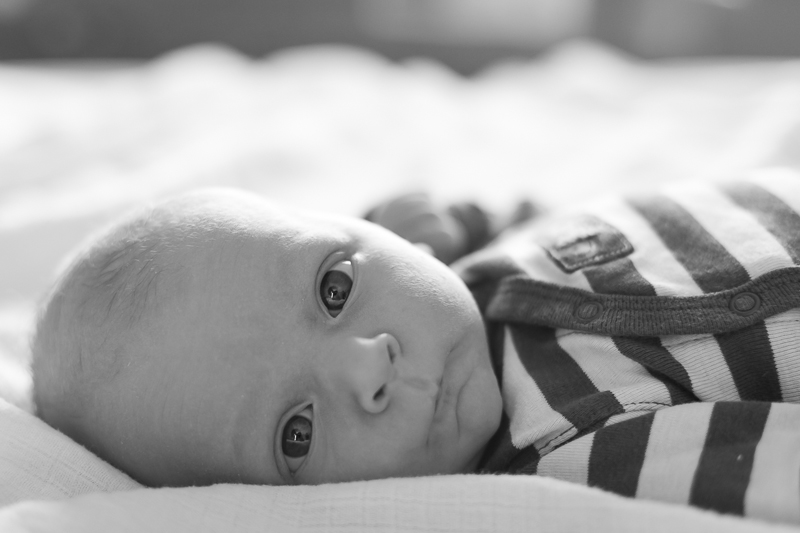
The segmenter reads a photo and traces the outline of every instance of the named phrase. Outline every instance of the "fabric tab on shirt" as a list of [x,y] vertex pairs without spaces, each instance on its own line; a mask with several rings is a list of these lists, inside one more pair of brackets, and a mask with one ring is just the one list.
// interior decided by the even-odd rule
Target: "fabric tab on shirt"
[[542,233],[541,243],[551,258],[564,272],[571,273],[587,266],[603,264],[616,259],[627,256],[633,252],[633,247],[620,231],[592,215],[583,216],[559,220],[552,225],[554,233]]

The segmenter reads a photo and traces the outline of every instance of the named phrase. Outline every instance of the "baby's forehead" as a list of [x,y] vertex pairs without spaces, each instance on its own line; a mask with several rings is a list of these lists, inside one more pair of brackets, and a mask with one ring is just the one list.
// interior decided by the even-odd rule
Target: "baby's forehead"
[[282,205],[265,197],[250,192],[233,189],[204,189],[189,193],[166,202],[161,207],[172,215],[175,230],[188,231],[207,239],[225,239],[229,237],[256,236],[281,243],[299,234],[312,234],[325,231],[333,220],[323,214],[315,214],[311,217],[299,210]]
[[[180,258],[181,263],[202,263],[219,266],[224,263],[259,261],[266,267],[270,264],[282,264],[291,270],[292,264],[316,258],[321,249],[335,248],[358,239],[358,223],[347,217],[297,210],[248,192],[224,189],[211,189],[188,194],[162,206],[169,211],[174,224],[173,231],[181,242],[179,246],[183,251]],[[164,236],[165,241],[171,240],[172,236]]]

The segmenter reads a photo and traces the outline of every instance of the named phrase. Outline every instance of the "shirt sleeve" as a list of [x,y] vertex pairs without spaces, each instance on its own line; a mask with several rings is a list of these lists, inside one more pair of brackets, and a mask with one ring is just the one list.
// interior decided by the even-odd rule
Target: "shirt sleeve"
[[623,355],[639,363],[700,401],[734,401],[799,402],[800,394],[800,355],[796,348],[800,343],[800,309],[791,309],[744,328],[729,332],[700,335],[678,335],[648,338],[644,337],[612,337],[616,347]]
[[627,496],[691,505],[724,513],[791,523],[800,523],[800,405],[759,402],[715,402],[686,404],[636,416],[608,425],[574,440],[537,460],[535,470],[537,474],[585,484]]

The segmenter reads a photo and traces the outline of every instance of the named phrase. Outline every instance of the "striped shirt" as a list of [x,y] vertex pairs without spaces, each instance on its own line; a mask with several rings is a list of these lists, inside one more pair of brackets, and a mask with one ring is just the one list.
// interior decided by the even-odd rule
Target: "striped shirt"
[[728,513],[800,524],[800,345],[800,175],[774,169],[749,177],[747,181],[677,186],[654,195],[602,200],[576,210],[534,221],[453,265],[473,291],[486,321],[494,367],[501,384],[505,410],[501,428],[487,448],[481,471],[544,475],[598,487],[628,496],[691,504]]

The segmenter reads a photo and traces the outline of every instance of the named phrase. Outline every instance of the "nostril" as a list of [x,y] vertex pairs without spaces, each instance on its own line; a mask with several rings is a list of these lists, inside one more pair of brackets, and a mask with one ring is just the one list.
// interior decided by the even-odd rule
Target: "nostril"
[[391,342],[387,344],[387,349],[390,361],[390,363],[394,363],[395,357],[396,359],[396,354],[393,346]]
[[390,334],[386,334],[387,341],[386,344],[387,350],[389,357],[391,363],[394,363],[396,358],[401,354],[400,350],[400,346],[395,337]]
[[385,394],[385,386],[383,386],[374,394],[373,399],[375,401],[380,401],[383,397]]

